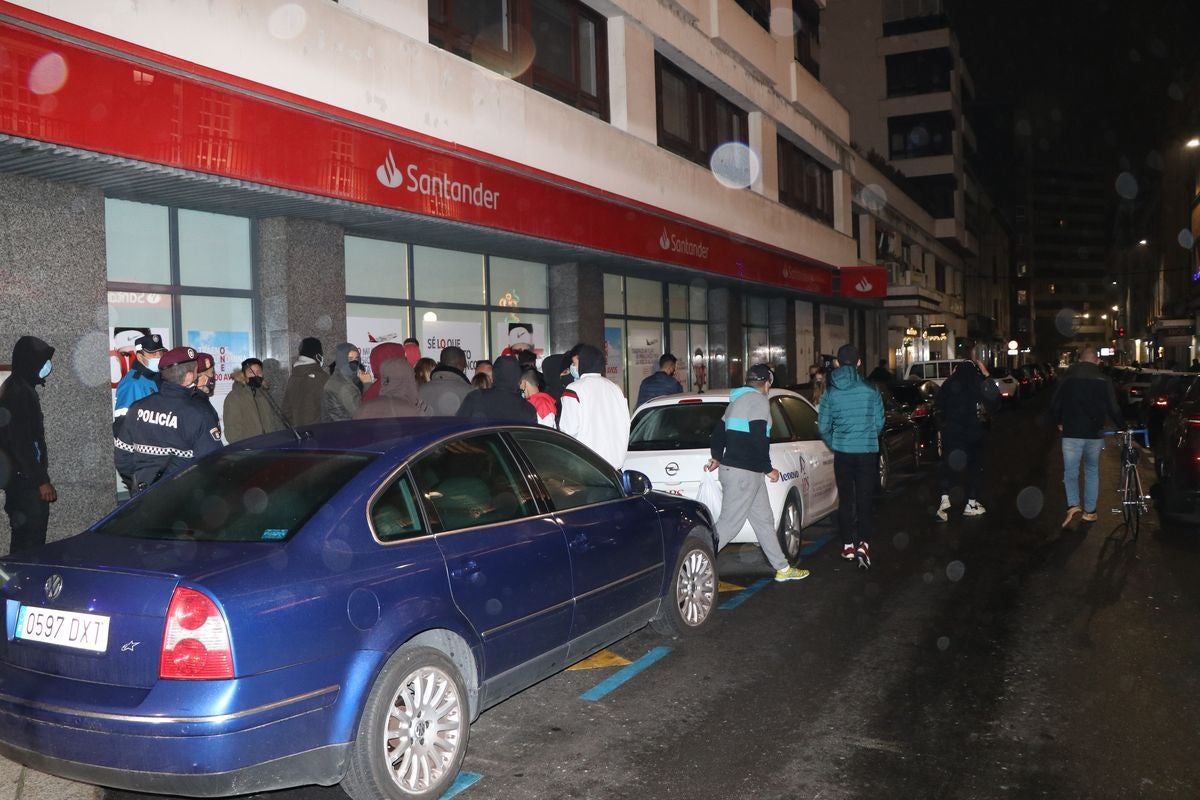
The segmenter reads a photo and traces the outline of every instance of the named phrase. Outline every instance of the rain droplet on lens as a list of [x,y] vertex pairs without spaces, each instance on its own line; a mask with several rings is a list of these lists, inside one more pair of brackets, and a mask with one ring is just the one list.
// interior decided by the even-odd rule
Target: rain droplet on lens
[[1040,514],[1044,504],[1044,496],[1042,492],[1039,488],[1032,486],[1027,486],[1020,491],[1016,501],[1018,509],[1022,516],[1028,519],[1032,519],[1036,517]]
[[1167,91],[1169,98],[1175,101],[1182,101],[1184,97],[1184,93],[1179,84],[1173,82],[1169,86]]
[[1115,189],[1120,197],[1131,200],[1137,198],[1139,191],[1138,182],[1134,176],[1129,172],[1125,171],[1120,173],[1115,182]]
[[1077,329],[1077,312],[1072,308],[1063,308],[1058,311],[1055,316],[1055,325],[1059,333],[1065,337],[1069,338],[1073,338]]
[[887,193],[884,187],[877,184],[868,184],[859,192],[859,201],[867,210],[877,212],[882,210],[886,207],[887,201]]
[[949,648],[950,644],[950,640],[947,636],[942,636],[937,639],[936,645],[939,651],[945,651]]
[[905,550],[908,546],[910,542],[910,536],[905,532],[901,531],[896,533],[893,537],[893,546],[899,551]]
[[934,575],[930,572],[925,572],[922,577],[922,580],[927,584],[932,584],[934,580]]
[[1027,137],[1032,135],[1032,126],[1028,119],[1019,119],[1015,125],[1015,131],[1018,136]]
[[68,67],[66,61],[59,53],[50,52],[40,57],[31,68],[28,79],[28,87],[31,92],[38,95],[48,95],[57,92],[65,83],[68,77]]
[[784,38],[795,36],[802,26],[799,15],[790,7],[777,6],[770,12],[770,31],[775,37]]
[[500,614],[503,609],[503,604],[498,598],[492,598],[485,602],[485,610],[487,614],[495,616]]
[[327,314],[323,314],[318,317],[315,324],[318,330],[327,331],[332,328],[332,321],[331,316]]
[[961,471],[966,467],[967,459],[967,455],[965,451],[961,449],[954,449],[948,453],[946,457],[949,467],[955,471]]
[[1129,53],[1129,59],[1131,63],[1140,63],[1141,59],[1141,55],[1139,51],[1135,49],[1131,49]]
[[1156,151],[1152,150],[1147,153],[1146,159],[1146,163],[1149,168],[1161,172],[1164,168],[1164,162],[1162,156]]
[[965,573],[965,564],[960,561],[956,560],[947,564],[946,571],[947,578],[952,582],[960,581]]
[[246,509],[254,514],[259,514],[266,510],[269,502],[269,498],[266,492],[262,489],[258,487],[252,487],[243,494],[243,503]]
[[274,10],[268,18],[267,25],[270,35],[281,40],[290,40],[295,38],[303,32],[307,23],[307,12],[303,7],[295,3],[284,3]]
[[1186,250],[1192,250],[1195,243],[1194,237],[1190,230],[1186,228],[1180,230],[1177,239],[1179,245]]
[[727,142],[717,147],[710,160],[710,168],[717,181],[727,188],[742,189],[750,187],[760,177],[761,165],[757,154],[747,145],[740,142]]

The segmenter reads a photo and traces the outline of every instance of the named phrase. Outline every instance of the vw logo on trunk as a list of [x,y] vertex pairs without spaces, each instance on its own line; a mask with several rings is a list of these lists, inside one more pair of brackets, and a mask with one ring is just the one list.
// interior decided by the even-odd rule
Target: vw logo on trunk
[[44,586],[45,594],[48,600],[52,601],[57,599],[60,595],[63,588],[63,580],[60,575],[54,574],[47,579]]
[[675,476],[679,471],[679,465],[675,462],[669,462],[665,467],[665,473],[669,476]]

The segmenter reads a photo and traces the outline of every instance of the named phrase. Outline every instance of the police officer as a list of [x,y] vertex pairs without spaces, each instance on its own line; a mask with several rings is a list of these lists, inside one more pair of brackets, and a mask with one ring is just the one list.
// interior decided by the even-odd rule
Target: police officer
[[159,373],[160,360],[165,351],[160,336],[156,334],[145,334],[134,341],[135,360],[130,369],[120,380],[116,388],[114,412],[114,419],[122,418],[134,402],[159,390],[161,381]]
[[213,422],[220,430],[220,421],[219,416],[211,401],[214,395],[216,386],[215,361],[212,355],[204,352],[196,352],[196,382],[193,400],[198,406],[211,416]]
[[195,402],[194,395],[197,372],[197,353],[192,347],[180,346],[167,351],[162,357],[159,364],[162,381],[160,391],[134,403],[125,416],[114,439],[115,460],[118,471],[132,495],[141,491],[168,472],[184,467],[221,447],[221,431],[209,413]]

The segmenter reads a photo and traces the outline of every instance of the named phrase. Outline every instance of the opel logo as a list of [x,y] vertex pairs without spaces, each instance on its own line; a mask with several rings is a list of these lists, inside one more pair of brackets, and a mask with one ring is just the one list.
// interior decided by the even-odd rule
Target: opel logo
[[48,600],[52,601],[57,599],[60,595],[63,588],[63,580],[60,575],[54,574],[46,580],[44,587],[45,594]]
[[679,465],[675,462],[669,462],[665,467],[665,473],[669,476],[675,476],[679,471]]

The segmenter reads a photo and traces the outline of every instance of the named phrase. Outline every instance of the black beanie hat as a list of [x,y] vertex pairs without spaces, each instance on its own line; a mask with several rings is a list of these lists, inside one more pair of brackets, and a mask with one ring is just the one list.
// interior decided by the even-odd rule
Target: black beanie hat
[[301,342],[298,355],[315,359],[319,355],[323,354],[323,349],[321,341],[317,338],[313,337],[306,337]]

